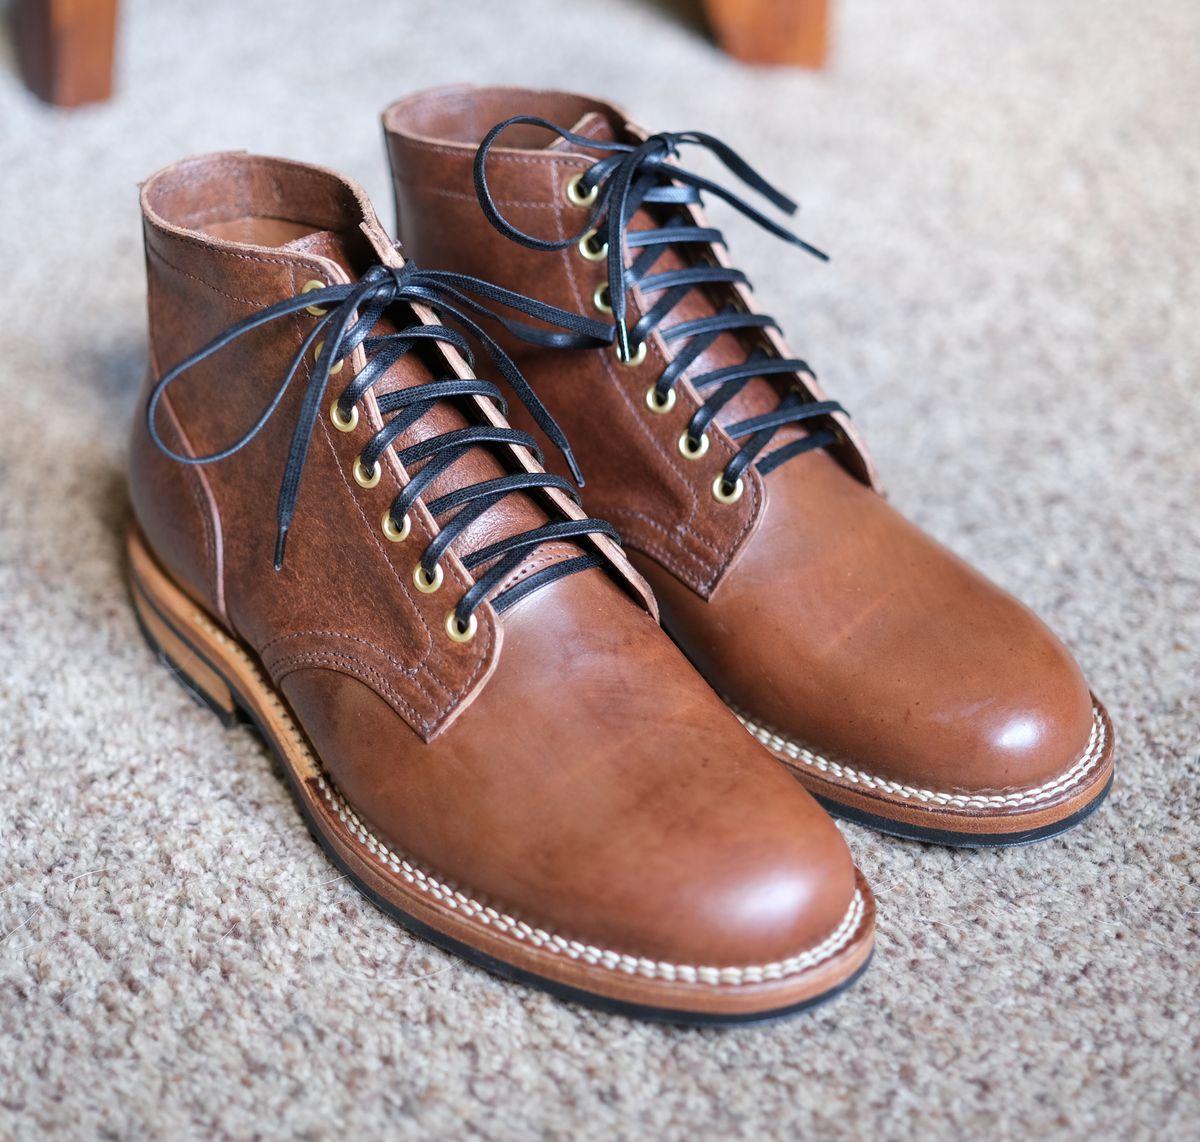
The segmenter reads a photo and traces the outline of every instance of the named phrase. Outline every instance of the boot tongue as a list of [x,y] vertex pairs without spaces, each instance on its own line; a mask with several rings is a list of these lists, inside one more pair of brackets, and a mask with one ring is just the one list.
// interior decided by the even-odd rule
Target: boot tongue
[[[572,133],[597,141],[604,142],[616,141],[616,136],[606,116],[597,112],[588,112],[570,129]],[[574,149],[570,141],[557,136],[546,149],[553,151],[565,150],[569,151]]]
[[[522,493],[510,494],[486,511],[456,538],[452,547],[461,555],[548,522],[549,517],[532,499]],[[431,483],[423,495],[426,503],[457,488],[507,475],[509,471],[487,448],[479,447],[471,449]],[[282,248],[320,257],[340,266],[351,282],[357,280],[356,261],[343,235],[330,231],[317,231],[285,244]],[[469,425],[471,421],[451,403],[443,401],[426,413],[394,443],[397,450]],[[435,378],[414,352],[397,361],[371,388],[377,396],[427,383]],[[558,542],[540,545],[529,552],[528,564],[544,566],[581,554],[574,544]],[[385,314],[372,330],[372,336],[382,336],[400,331],[392,316]],[[525,562],[513,572],[513,579],[529,572]],[[331,387],[329,400],[341,390]],[[339,378],[332,378],[331,386],[336,385]],[[364,248],[365,257],[373,256]]]
[[[727,403],[715,419],[724,427],[778,408],[783,389],[765,378],[752,378],[736,397]],[[687,371],[685,376],[692,379],[715,370],[744,363],[748,355],[762,343],[753,333],[724,333],[715,340]],[[663,321],[660,328],[714,315],[732,299],[732,291],[717,287],[691,290]],[[598,142],[617,141],[618,136],[607,117],[597,112],[588,112],[570,129],[573,133]],[[699,245],[690,244],[679,247],[667,247],[654,265],[652,273],[681,269],[692,264]],[[777,430],[767,451],[806,435],[806,430],[798,426],[786,425]],[[662,222],[647,209],[640,209],[631,220],[629,228],[633,230],[657,228]],[[596,158],[600,153],[586,151],[557,136],[546,149],[551,151],[580,152]],[[701,393],[702,399],[711,395],[711,391]],[[650,295],[649,300],[654,301],[657,295]]]
[[337,264],[352,281],[357,276],[353,269],[349,251],[342,237],[333,231],[324,230],[313,232],[283,245],[283,249],[319,256]]

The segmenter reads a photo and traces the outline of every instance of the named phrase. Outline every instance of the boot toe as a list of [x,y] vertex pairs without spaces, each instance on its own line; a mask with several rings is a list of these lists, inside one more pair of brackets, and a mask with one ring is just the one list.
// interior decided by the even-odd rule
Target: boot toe
[[859,885],[853,861],[835,823],[796,783],[773,793],[771,809],[760,812],[757,825],[726,832],[718,826],[706,837],[691,838],[662,867],[661,876],[642,884],[659,902],[638,916],[630,906],[618,909],[625,918],[636,917],[635,924],[624,935],[629,944],[652,948],[679,960],[724,965],[763,965],[787,961],[824,943],[839,929],[852,909]]
[[[925,752],[920,762],[928,778],[959,792],[980,793],[1026,790],[1053,781],[1071,768],[1089,747],[1096,721],[1093,700],[1083,675],[1065,647],[1022,608],[1025,630],[1016,639],[1017,622],[1010,627],[1009,637],[999,645],[975,648],[978,658],[991,665],[966,662],[944,673],[944,681],[928,699],[928,723],[910,747],[915,759]],[[1015,653],[1008,648],[1019,641],[1023,646]],[[923,752],[920,737],[930,743]]]

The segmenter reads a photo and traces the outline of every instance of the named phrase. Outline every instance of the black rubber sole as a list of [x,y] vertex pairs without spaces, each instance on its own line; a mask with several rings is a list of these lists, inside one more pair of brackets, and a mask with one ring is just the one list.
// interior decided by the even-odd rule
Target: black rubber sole
[[501,978],[543,991],[562,1001],[611,1014],[639,1020],[696,1028],[743,1026],[776,1022],[826,1004],[855,984],[869,966],[875,949],[852,975],[829,990],[792,1005],[749,1014],[716,1014],[649,1006],[612,999],[551,980],[502,961],[432,928],[378,895],[356,875],[322,835],[288,765],[283,761],[272,739],[253,712],[241,703],[236,689],[217,664],[180,633],[145,592],[138,591],[141,598],[176,635],[224,682],[238,707],[233,714],[214,704],[165,653],[134,607],[139,629],[152,652],[195,702],[215,715],[226,729],[245,727],[252,729],[267,748],[275,769],[282,777],[310,835],[332,863],[366,899],[407,930],[450,953]]
[[1110,794],[1115,776],[1114,772],[1097,796],[1070,816],[1035,829],[1008,833],[973,833],[934,829],[900,822],[847,805],[814,793],[815,797],[832,815],[899,838],[962,848],[1003,848],[1023,846],[1056,836],[1075,828],[1098,809]]

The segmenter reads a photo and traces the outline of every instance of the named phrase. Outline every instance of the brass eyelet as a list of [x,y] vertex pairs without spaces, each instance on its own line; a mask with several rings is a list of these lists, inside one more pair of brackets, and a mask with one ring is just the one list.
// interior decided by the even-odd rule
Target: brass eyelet
[[577,207],[587,207],[594,203],[599,193],[599,185],[594,185],[585,194],[579,190],[584,174],[580,172],[572,176],[565,185],[565,197],[570,204]]
[[356,482],[363,488],[373,488],[379,483],[382,472],[381,463],[377,460],[374,464],[372,471],[368,472],[362,462],[361,457],[356,458],[352,467],[352,473]]
[[737,502],[741,497],[744,491],[744,481],[739,477],[730,488],[723,472],[713,479],[712,488],[713,498],[718,502],[724,504],[731,504]]
[[678,449],[683,456],[690,460],[695,460],[704,456],[708,451],[710,443],[707,433],[703,433],[697,441],[693,441],[686,429],[678,438]]
[[611,314],[613,310],[608,298],[609,290],[607,283],[601,283],[596,288],[593,294],[593,304],[598,311],[605,314]]
[[357,406],[352,406],[348,417],[343,416],[337,399],[335,399],[329,408],[329,417],[334,427],[340,431],[346,433],[353,432],[359,423],[359,414]]
[[451,610],[446,617],[445,628],[450,638],[456,642],[465,643],[473,639],[478,627],[478,623],[475,614],[471,614],[464,630],[461,626],[455,610]]
[[646,342],[642,341],[638,345],[631,358],[627,358],[623,356],[620,348],[619,342],[615,344],[615,352],[618,362],[629,367],[636,367],[642,364],[646,357],[648,351]]
[[676,391],[672,389],[668,390],[665,396],[661,399],[656,386],[652,385],[647,390],[645,396],[645,402],[650,411],[656,414],[663,415],[670,412],[676,404]]
[[418,590],[427,594],[431,594],[437,591],[442,584],[444,576],[441,564],[435,564],[433,577],[427,575],[422,565],[418,563],[413,572],[413,581]]
[[578,242],[578,249],[581,255],[587,260],[595,262],[603,261],[607,258],[608,250],[608,243],[604,242],[597,246],[593,243],[597,236],[597,231],[593,229],[586,232]]
[[[307,293],[317,290],[326,288],[326,282],[318,280],[308,280],[302,288],[301,293]],[[318,317],[326,315],[327,310],[314,305],[306,306],[306,311],[310,314]]]
[[384,536],[391,542],[403,542],[411,532],[411,519],[407,512],[404,516],[402,524],[397,528],[390,509],[387,509],[381,519],[381,529]]
[[[330,376],[337,375],[342,369],[344,365],[344,359],[338,359],[331,367],[329,371]],[[320,356],[325,343],[323,340],[317,343],[314,348],[314,362],[319,364]]]

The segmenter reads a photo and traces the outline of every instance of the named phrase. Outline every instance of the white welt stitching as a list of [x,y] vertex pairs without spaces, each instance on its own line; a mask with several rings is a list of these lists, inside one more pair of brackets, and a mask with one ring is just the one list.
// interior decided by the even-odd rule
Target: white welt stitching
[[373,834],[325,777],[320,777],[317,784],[333,811],[376,861],[444,906],[503,933],[550,952],[562,954],[588,964],[652,979],[712,985],[741,985],[776,980],[808,970],[833,956],[851,941],[861,922],[865,907],[861,892],[856,890],[847,913],[834,933],[817,947],[779,962],[743,967],[691,966],[651,960],[600,948],[553,934],[491,908],[444,884],[392,851]]
[[829,959],[851,942],[862,920],[866,903],[857,888],[846,913],[836,930],[818,946],[781,961],[743,967],[726,967],[685,965],[636,957],[563,938],[497,911],[448,886],[396,854],[369,830],[325,775],[304,738],[254,660],[237,643],[196,610],[192,619],[242,662],[271,701],[277,717],[288,729],[294,748],[303,755],[326,801],[358,842],[379,863],[445,907],[534,946],[592,965],[652,979],[717,986],[751,984],[777,980],[806,971]]
[[1103,757],[1106,741],[1106,728],[1099,708],[1093,707],[1093,723],[1088,745],[1078,760],[1060,776],[1038,787],[1006,794],[984,795],[958,794],[913,787],[868,774],[819,755],[758,724],[726,700],[729,707],[746,729],[758,740],[769,748],[820,772],[863,787],[942,806],[961,808],[987,808],[1024,806],[1051,798],[1081,780]]

